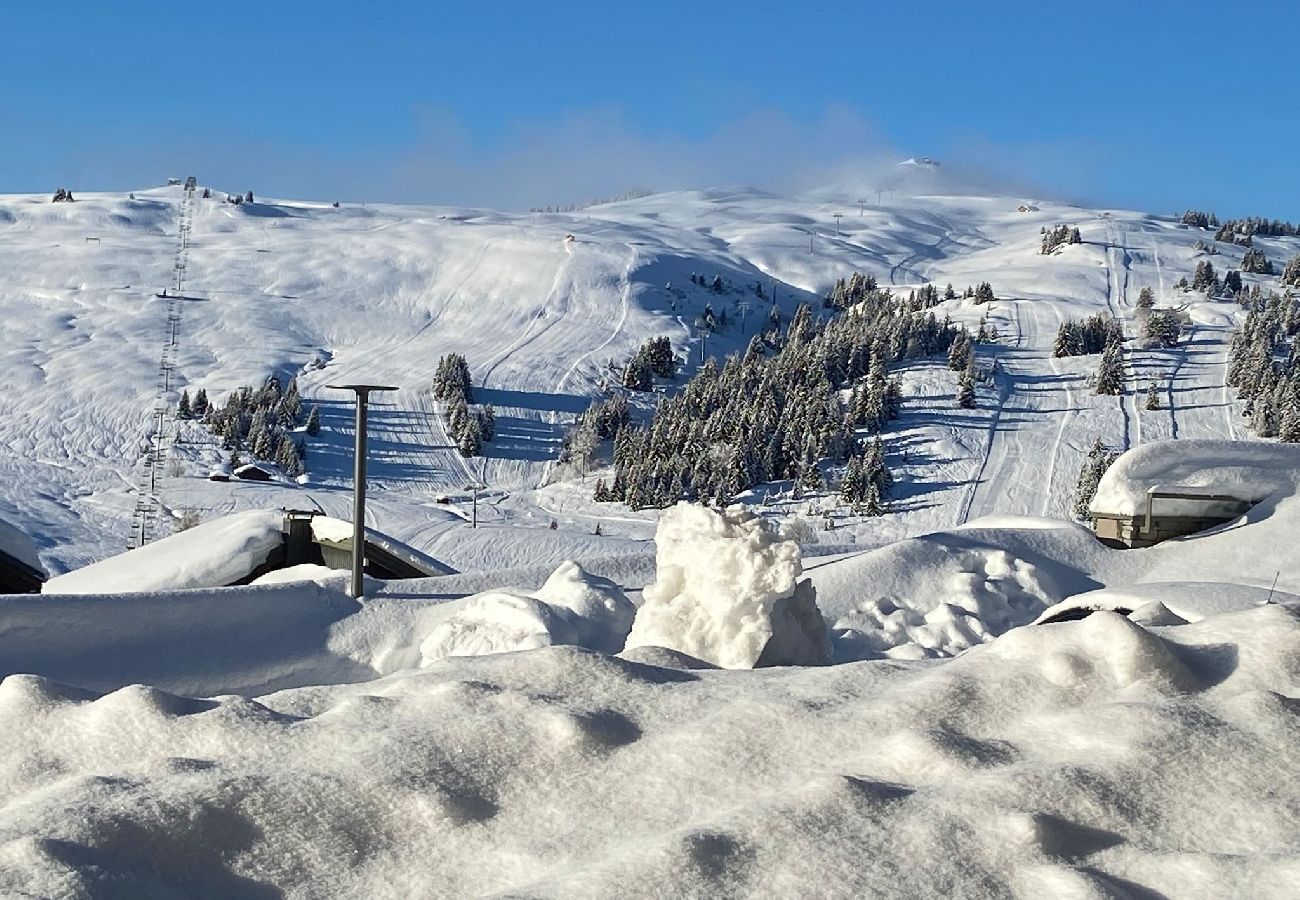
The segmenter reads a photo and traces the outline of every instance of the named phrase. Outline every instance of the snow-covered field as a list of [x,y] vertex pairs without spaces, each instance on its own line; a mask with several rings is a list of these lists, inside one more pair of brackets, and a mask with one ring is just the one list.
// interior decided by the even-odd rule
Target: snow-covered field
[[[986,313],[1003,339],[980,353],[1001,363],[994,385],[982,387],[978,410],[955,409],[953,376],[937,361],[906,366],[904,415],[887,437],[890,464],[900,477],[892,516],[849,526],[824,542],[877,545],[994,513],[1063,516],[1082,455],[1097,435],[1120,450],[1157,437],[1232,437],[1242,429],[1222,385],[1227,334],[1239,311],[1229,302],[1197,302],[1172,286],[1202,256],[1191,245],[1207,235],[1160,217],[1038,203],[1038,211],[1017,213],[1017,197],[904,196],[864,210],[832,191],[796,200],[740,189],[653,195],[569,215],[513,214],[464,209],[195,200],[172,389],[206,389],[215,401],[240,385],[296,374],[307,401],[321,404],[325,432],[309,445],[309,485],[211,484],[205,479],[217,450],[197,425],[182,426],[159,492],[164,511],[160,534],[186,509],[206,517],[247,508],[320,505],[333,515],[348,516],[351,424],[346,398],[325,385],[364,380],[400,386],[372,411],[371,524],[458,568],[558,562],[570,553],[544,529],[552,520],[583,545],[598,522],[618,553],[623,539],[647,540],[654,516],[590,502],[593,479],[552,481],[561,434],[646,337],[666,334],[689,367],[699,363],[702,336],[695,320],[707,302],[729,312],[730,327],[707,342],[709,355],[742,348],[769,307],[751,291],[759,281],[788,315],[799,301],[817,302],[836,279],[861,270],[888,284],[992,282],[999,300],[989,308],[954,300],[935,311],[972,325]],[[172,282],[181,187],[124,195],[82,194],[73,204],[51,204],[45,196],[0,196],[0,371],[1,517],[37,535],[46,568],[57,574],[126,548],[159,379],[168,301],[154,295]],[[1060,320],[1107,310],[1127,322],[1140,287],[1152,286],[1161,305],[1187,305],[1195,330],[1176,350],[1135,352],[1127,396],[1095,397],[1083,383],[1096,357],[1053,360],[1049,353]],[[468,357],[478,399],[498,407],[498,437],[482,458],[465,461],[451,447],[428,391],[437,358],[453,350]],[[1039,230],[1061,222],[1077,223],[1085,241],[1049,257],[1038,254]],[[471,533],[464,488],[473,479],[488,484],[480,521],[509,529]],[[1138,401],[1153,377],[1166,387],[1164,409],[1147,412]],[[720,298],[689,279],[720,273],[735,289]],[[1259,239],[1277,262],[1293,254],[1295,241]],[[821,505],[812,498],[771,508],[783,516]],[[1215,265],[1228,266],[1241,249],[1224,245]],[[738,319],[742,300],[750,305],[743,334]]]
[[[1000,197],[897,196],[859,210],[854,195],[830,190],[792,199],[743,188],[659,194],[567,214],[517,214],[471,209],[195,200],[182,302],[155,296],[172,282],[182,190],[172,187],[51,204],[47,196],[0,196],[0,541],[56,575],[105,559],[44,595],[0,599],[0,894],[20,896],[755,896],[1292,897],[1300,876],[1300,556],[1300,450],[1251,440],[1223,377],[1238,306],[1175,290],[1212,235],[1159,216]],[[706,349],[695,319],[709,302],[733,323],[706,342],[710,356],[743,348],[775,296],[785,316],[856,270],[898,286],[993,283],[997,302],[947,301],[935,313],[999,330],[978,356],[998,367],[971,410],[954,405],[955,378],[941,358],[902,366],[903,412],[884,437],[896,483],[887,516],[859,520],[820,491],[798,499],[771,485],[744,497],[759,518],[687,508],[669,515],[592,502],[593,483],[553,465],[563,432],[646,338],[667,334],[689,373]],[[291,374],[323,417],[305,484],[208,481],[219,448],[197,424],[171,424],[159,537],[187,510],[209,521],[202,529],[113,560],[129,544],[172,304],[181,311],[173,390],[204,388],[215,401],[236,387]],[[309,569],[238,588],[215,587],[274,544],[280,506],[350,515],[351,407],[326,385],[361,381],[399,385],[372,408],[369,525],[450,566],[453,576],[369,585],[364,600],[349,599],[342,576]],[[1133,552],[1108,549],[1068,516],[1080,463],[1096,438],[1126,454],[1101,483],[1097,500],[1129,512],[1150,484],[1235,485],[1259,501],[1244,517],[1208,533]],[[1132,334],[1139,289],[1188,314],[1191,332],[1173,349],[1131,351],[1125,394],[1098,397],[1087,383],[1098,357],[1052,358],[1059,323],[1109,312]],[[463,459],[451,444],[428,390],[440,354],[465,354],[479,400],[496,405],[498,435],[482,458]],[[1039,255],[1040,228],[1077,224],[1084,243]],[[1277,266],[1300,250],[1300,241],[1256,238]],[[1029,624],[1072,608],[1104,610],[1079,621]],[[691,282],[692,272],[730,283],[722,297]],[[837,664],[747,670],[765,659]],[[473,529],[467,483],[486,483]],[[1221,244],[1215,268],[1232,267],[1242,249]],[[1161,385],[1161,409],[1143,408],[1150,381]]]

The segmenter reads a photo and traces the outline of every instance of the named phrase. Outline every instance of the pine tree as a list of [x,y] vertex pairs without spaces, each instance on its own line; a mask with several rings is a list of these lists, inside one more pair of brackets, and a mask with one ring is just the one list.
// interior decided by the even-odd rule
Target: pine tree
[[1100,481],[1105,472],[1118,457],[1118,454],[1108,452],[1102,446],[1099,439],[1096,439],[1081,468],[1076,484],[1073,512],[1078,517],[1083,518],[1088,516],[1093,498],[1094,498]]
[[484,442],[490,442],[494,439],[496,423],[494,406],[491,404],[487,404],[482,407],[479,415],[482,437]]
[[956,395],[956,402],[958,407],[968,409],[976,407],[976,394],[973,380],[969,372],[963,372],[958,378],[958,387]]
[[478,455],[481,451],[483,442],[480,421],[477,416],[470,416],[466,415],[457,439],[457,447],[463,457],[472,457]]
[[1139,295],[1137,306],[1142,309],[1152,309],[1155,305],[1155,299],[1153,291],[1149,286],[1141,288]]
[[878,487],[873,483],[869,483],[865,489],[863,499],[857,507],[858,514],[867,517],[878,517],[884,515],[886,510]]
[[1159,385],[1153,380],[1147,389],[1145,408],[1148,410],[1159,410],[1161,406],[1159,394]]
[[206,390],[201,388],[197,391],[192,404],[192,412],[195,417],[201,417],[205,416],[209,409],[209,402]]
[[192,412],[190,398],[187,390],[183,390],[178,401],[177,414],[177,419],[188,420],[192,418]]
[[1116,341],[1111,341],[1103,352],[1098,371],[1096,389],[1096,394],[1107,395],[1115,395],[1123,393],[1124,383],[1124,372],[1121,345]]
[[849,460],[840,483],[840,496],[842,501],[851,507],[861,502],[864,495],[866,484],[860,457],[855,456]]
[[308,416],[305,428],[307,434],[314,437],[318,435],[320,431],[320,416],[318,407],[313,404]]

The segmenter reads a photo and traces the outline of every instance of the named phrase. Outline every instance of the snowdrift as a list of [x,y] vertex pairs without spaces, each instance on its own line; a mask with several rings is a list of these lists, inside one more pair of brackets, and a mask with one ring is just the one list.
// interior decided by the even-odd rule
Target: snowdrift
[[10,676],[0,687],[0,892],[40,896],[98,893],[107,882],[123,894],[410,896],[1052,896],[1289,897],[1300,875],[1296,809],[1300,809],[1300,713],[1297,709],[1300,621],[1281,606],[1273,605],[1149,631],[1113,614],[1012,632],[945,664],[877,663],[748,672],[665,669],[566,647],[473,658],[451,658],[364,684],[305,688],[261,697],[196,700],[137,685],[100,695],[29,676]]

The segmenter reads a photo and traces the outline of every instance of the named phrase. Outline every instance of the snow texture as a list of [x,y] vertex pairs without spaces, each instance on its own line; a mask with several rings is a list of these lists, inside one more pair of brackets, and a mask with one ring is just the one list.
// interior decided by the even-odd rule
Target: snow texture
[[626,648],[661,646],[727,668],[750,668],[760,665],[820,665],[831,661],[828,634],[816,604],[816,591],[810,580],[799,580],[802,568],[798,543],[783,539],[769,521],[738,506],[719,512],[700,505],[680,503],[662,514],[657,534],[656,581],[645,588]]
[[1019,629],[946,663],[884,663],[744,672],[656,667],[562,646],[480,658],[453,658],[363,684],[311,687],[261,696],[194,699],[139,685],[89,693],[34,676],[12,675],[0,687],[0,893],[31,896],[264,896],[654,896],[1291,897],[1300,874],[1299,693],[1300,621],[1281,606],[1272,605],[1151,631],[1108,612],[1065,624]]

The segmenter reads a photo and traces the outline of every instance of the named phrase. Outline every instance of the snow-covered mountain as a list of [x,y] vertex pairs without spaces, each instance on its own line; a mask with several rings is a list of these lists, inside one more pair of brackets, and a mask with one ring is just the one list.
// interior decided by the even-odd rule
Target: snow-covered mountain
[[[377,526],[429,552],[468,566],[489,546],[503,564],[550,561],[548,522],[585,534],[599,521],[609,543],[650,537],[653,516],[590,503],[590,483],[549,482],[563,432],[646,338],[666,334],[687,367],[742,347],[769,308],[771,293],[787,317],[799,302],[817,303],[836,280],[858,270],[903,290],[927,281],[959,289],[988,279],[1000,299],[986,308],[958,299],[935,310],[973,327],[985,315],[1002,337],[985,352],[1002,370],[974,410],[951,409],[952,380],[940,361],[904,367],[905,412],[886,442],[901,485],[894,513],[877,522],[853,523],[835,538],[875,544],[994,513],[1064,515],[1082,454],[1096,437],[1120,449],[1159,437],[1233,437],[1241,430],[1223,382],[1227,336],[1239,310],[1230,302],[1208,302],[1172,287],[1203,256],[1192,244],[1210,236],[1163,216],[1034,202],[1006,196],[860,196],[830,192],[788,199],[748,188],[657,194],[566,214],[517,214],[475,209],[266,201],[234,205],[215,198],[194,201],[171,389],[206,390],[213,399],[274,373],[297,376],[303,396],[321,407],[325,432],[309,445],[309,485],[209,483],[205,477],[218,449],[199,426],[182,424],[159,494],[167,516],[315,502],[341,516],[349,509],[350,408],[330,384],[362,380],[399,385],[372,413],[372,510]],[[159,359],[170,327],[162,289],[172,284],[183,188],[175,186],[133,194],[78,194],[75,203],[50,203],[46,196],[0,196],[1,443],[0,516],[37,535],[46,567],[61,572],[125,548],[159,390]],[[1051,344],[1060,321],[1102,311],[1128,322],[1140,286],[1191,315],[1192,336],[1173,351],[1135,351],[1126,396],[1095,397],[1083,385],[1095,358],[1052,359]],[[451,446],[429,393],[435,362],[452,350],[467,356],[478,399],[498,408],[498,436],[482,458],[464,460]],[[466,535],[459,495],[472,479],[488,484],[484,534]],[[1041,228],[1077,224],[1084,240],[1047,257],[1038,253]],[[708,302],[728,311],[732,325],[706,341],[695,321]],[[1138,398],[1152,379],[1163,385],[1164,409],[1146,412]],[[1279,262],[1294,254],[1294,241],[1259,239],[1256,244]],[[722,276],[731,289],[720,298],[690,278]],[[1223,244],[1215,265],[1233,266],[1242,249]],[[510,541],[485,538],[509,525]],[[940,169],[918,161],[900,169]]]

